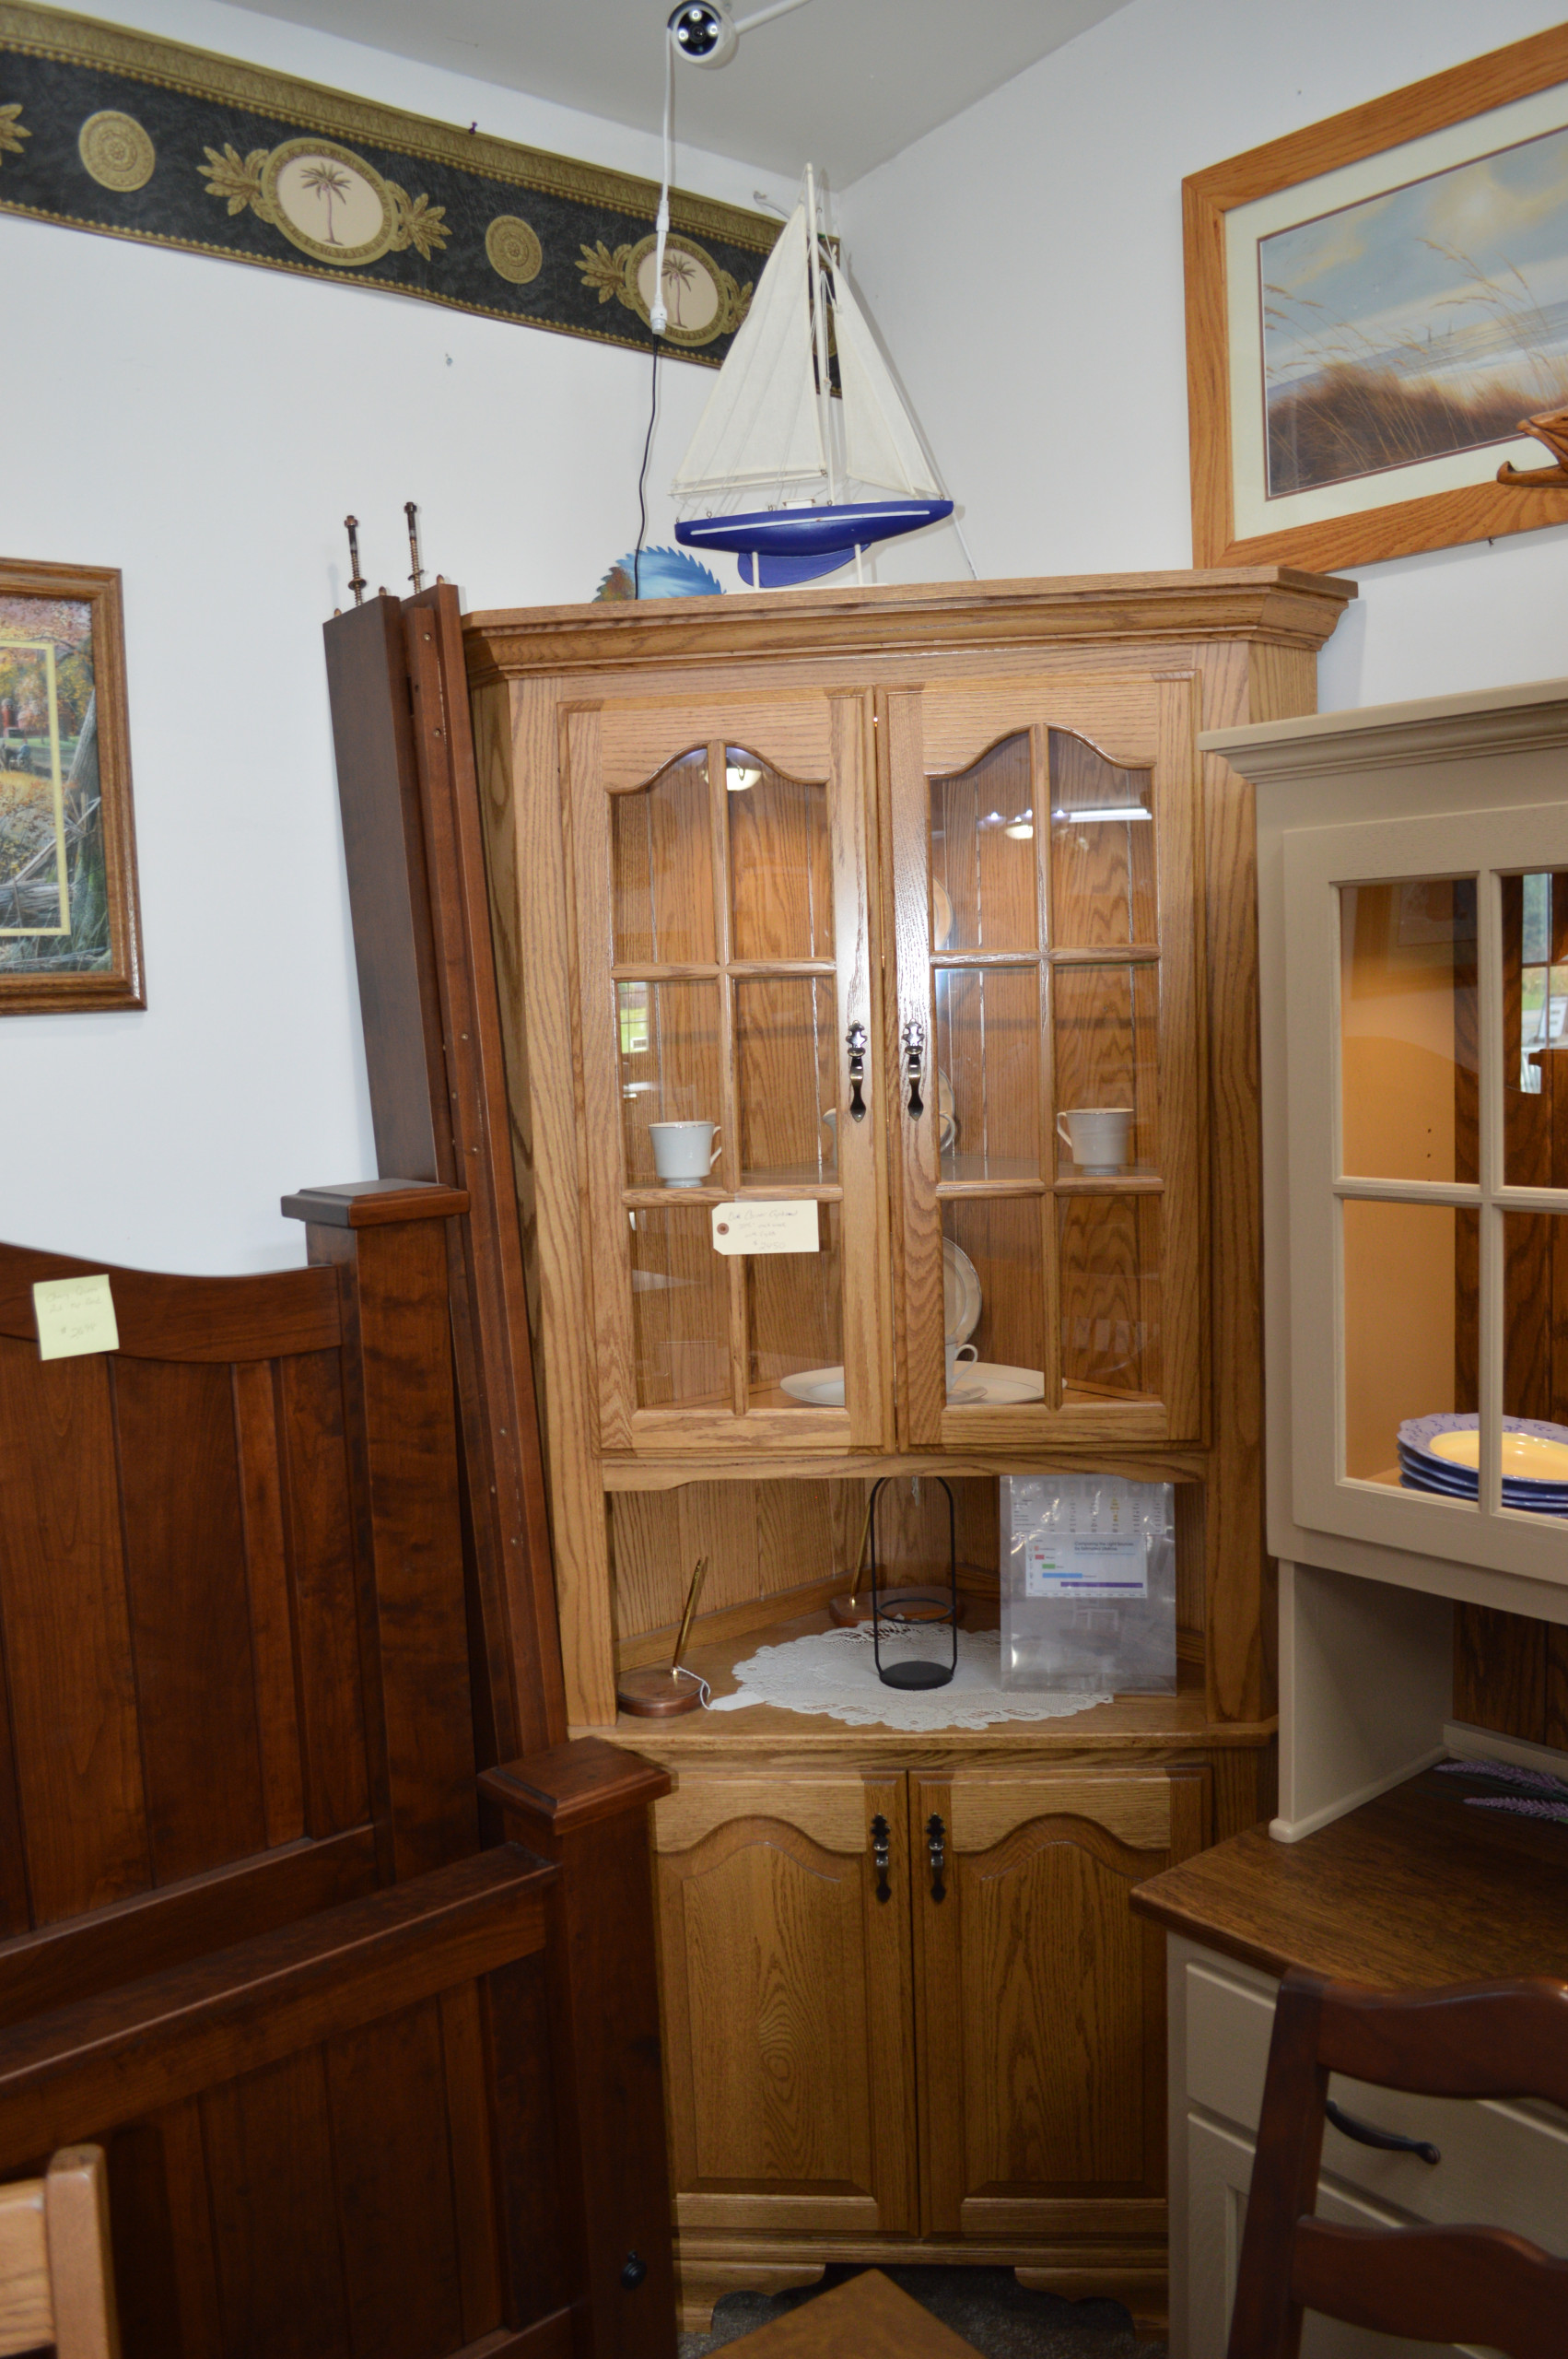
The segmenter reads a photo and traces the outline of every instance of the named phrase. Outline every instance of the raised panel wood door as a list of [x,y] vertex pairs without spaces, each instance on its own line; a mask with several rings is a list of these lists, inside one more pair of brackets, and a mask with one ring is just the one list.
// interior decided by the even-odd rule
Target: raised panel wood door
[[[698,702],[628,698],[570,710],[565,719],[575,879],[592,1302],[601,1447],[607,1452],[881,1447],[893,1438],[884,1131],[877,1117],[877,982],[871,930],[866,699],[816,692]],[[756,1219],[766,1207],[815,1208],[804,1239],[737,1251],[722,1208]]]
[[677,2225],[681,2228],[894,2234],[916,2225],[915,2116],[904,1778],[845,1775],[779,1779],[688,1777],[654,1812],[667,2100]]
[[1131,1886],[1202,1846],[1209,1807],[1206,1769],[975,1773],[910,1780],[910,1844],[917,1856],[914,1910],[918,2041],[921,2080],[923,2232],[988,2236],[1106,2232],[1164,2236],[1165,2165],[1164,1942],[1128,1906]]
[[[903,1439],[912,1448],[1163,1442],[1200,1438],[1201,1151],[1194,684],[1187,677],[977,682],[889,693],[881,714],[893,806],[891,858],[896,926],[898,1080],[893,1158],[899,1177],[904,1284],[899,1378]],[[951,1363],[954,1344],[975,1356]]]

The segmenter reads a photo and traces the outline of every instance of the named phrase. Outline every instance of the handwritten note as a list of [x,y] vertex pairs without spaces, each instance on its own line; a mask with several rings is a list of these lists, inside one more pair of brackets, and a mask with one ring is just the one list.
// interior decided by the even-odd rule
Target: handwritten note
[[118,1332],[108,1273],[36,1283],[32,1288],[39,1338],[40,1358],[45,1360],[119,1349]]
[[819,1250],[818,1205],[812,1200],[750,1200],[716,1204],[712,1209],[711,1221],[713,1248],[721,1254],[816,1253]]

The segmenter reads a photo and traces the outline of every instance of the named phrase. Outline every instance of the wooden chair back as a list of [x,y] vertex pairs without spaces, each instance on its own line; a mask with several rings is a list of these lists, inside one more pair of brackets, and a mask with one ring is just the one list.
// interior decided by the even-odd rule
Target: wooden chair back
[[1568,2306],[1568,2259],[1553,2259],[1517,2236],[1487,2225],[1364,2231],[1334,2225],[1314,2218],[1329,2076],[1335,2072],[1380,2086],[1447,2098],[1543,2098],[1568,2110],[1568,1984],[1542,1978],[1456,1987],[1409,1995],[1384,1994],[1331,1983],[1298,1969],[1283,1978],[1277,2008],[1239,2266],[1227,2359],[1298,2359],[1305,2314],[1312,2310],[1374,2331],[1436,2343],[1485,2343],[1518,2359],[1562,2359]]
[[0,2359],[53,2343],[59,2359],[119,2359],[120,2346],[110,2252],[106,2177],[103,2150],[91,2145],[63,2149],[53,2156],[45,2177],[0,2186]]

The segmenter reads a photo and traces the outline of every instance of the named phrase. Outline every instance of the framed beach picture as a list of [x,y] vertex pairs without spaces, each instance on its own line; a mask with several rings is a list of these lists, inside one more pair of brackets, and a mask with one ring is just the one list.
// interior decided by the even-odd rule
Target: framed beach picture
[[1279,560],[1324,570],[1568,522],[1568,469],[1544,484],[1499,481],[1499,467],[1539,475],[1558,462],[1550,440],[1520,432],[1520,423],[1568,410],[1568,26],[1513,45],[1195,175],[1184,184],[1194,561],[1200,566]]
[[133,822],[120,576],[117,570],[0,559],[0,1014],[145,1006]]

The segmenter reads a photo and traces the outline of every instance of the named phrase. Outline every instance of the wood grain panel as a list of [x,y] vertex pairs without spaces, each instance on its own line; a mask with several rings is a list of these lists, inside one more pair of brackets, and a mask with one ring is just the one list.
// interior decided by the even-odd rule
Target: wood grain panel
[[[985,1802],[986,1773],[952,1779],[910,1778],[911,1842],[925,1847],[929,1824],[940,1822],[945,1848],[945,1898],[937,1902],[929,1872],[917,1883],[914,1910],[918,2025],[927,2152],[924,2233],[1045,2235],[1051,2212],[1065,2198],[1118,2198],[1158,2196],[1164,2182],[1163,1952],[1132,1920],[1127,1901],[1134,1883],[1170,1857],[1172,1799],[1151,1810],[1153,1778],[1128,1778],[1129,1799],[1118,1799],[1118,1778],[1036,1777],[1031,1815],[1024,1779],[997,1775],[998,1803]],[[1120,1841],[1103,1822],[1113,1814],[1135,1828],[1138,1848]],[[1003,1824],[1008,1831],[974,1850],[965,1825],[987,1838]]]
[[[336,1355],[313,1354],[279,1365],[278,1395],[283,1439],[284,1526],[287,1560],[307,1831],[318,1837],[361,1823],[371,1813],[357,1587],[362,1578],[367,1587],[361,1611],[373,1628],[374,1600],[356,1555],[350,1508],[341,1367]],[[385,1812],[383,1775],[380,1814]]]
[[726,696],[722,700],[650,698],[644,690],[625,704],[607,698],[599,709],[603,789],[613,795],[644,783],[668,762],[696,745],[715,741],[742,745],[788,777],[802,780],[825,776],[828,755],[828,713],[820,693],[788,699],[774,692],[760,698]]
[[[1021,700],[1018,682],[1004,675],[982,676],[943,684],[939,705],[926,723],[928,769],[934,774],[954,772],[977,764],[1009,730],[1056,718],[1057,689],[1073,707],[1070,726],[1089,739],[1109,760],[1122,767],[1141,768],[1152,761],[1155,734],[1154,701],[1146,679],[1126,694],[1117,685],[1071,675],[1051,683],[1047,691],[1038,680],[1032,684],[1033,698]],[[1017,718],[999,722],[999,705],[1011,705]]]
[[490,2063],[490,2119],[497,2191],[496,2211],[508,2316],[532,2318],[566,2301],[581,2273],[581,2241],[560,2158],[560,2108],[570,2094],[556,2084],[565,2060],[552,2052],[550,1998],[544,1960],[529,1957],[503,1966],[486,1977],[481,1989],[482,2025]]
[[445,2097],[440,2009],[436,2000],[338,2036],[325,2048],[327,2106],[351,2347],[395,2359],[427,2359],[430,2353],[457,2350],[465,2340]]
[[290,1842],[305,1832],[300,1743],[284,1520],[281,1467],[272,1367],[242,1364],[232,1369],[239,1453],[243,1540],[246,1563],[266,1837],[269,1847]]
[[[903,1909],[874,1899],[866,1834],[873,1810],[889,1821],[893,1890],[907,1891],[907,1865],[897,1779],[851,1780],[859,1808],[858,1848],[848,1855],[829,1850],[778,1818],[721,1821],[688,1850],[659,1855],[661,1956],[674,2193],[680,2212],[747,2195],[751,2224],[829,2231],[859,2224],[895,2232],[914,2224],[913,2089],[907,2068],[908,1968]],[[857,2199],[874,2198],[871,2223]]]
[[1100,1778],[1028,1776],[1012,1779],[992,1773],[953,1780],[952,1824],[954,1848],[966,1852],[987,1851],[1022,1825],[1047,1815],[1081,1816],[1104,1828],[1129,1848],[1167,1850],[1171,1837],[1171,1790],[1168,1777],[1163,1772],[1143,1777],[1123,1771]]
[[1453,1707],[1457,1719],[1537,1743],[1558,1742],[1547,1736],[1549,1625],[1531,1618],[1461,1602],[1455,1609]]
[[860,1776],[850,1774],[826,1778],[793,1774],[787,1778],[684,1777],[675,1791],[656,1803],[653,1814],[655,1848],[661,1852],[689,1850],[720,1825],[754,1817],[796,1828],[826,1852],[861,1854],[866,1847],[865,1788]]
[[499,2255],[497,2234],[497,2191],[490,2154],[490,2126],[486,2099],[484,2025],[478,1988],[466,1982],[439,1995],[442,2060],[463,2331],[470,2341],[499,2326],[503,2313]]
[[[224,1367],[143,1362],[120,1357],[111,1364],[117,1444],[122,1466],[136,1472],[122,1491],[127,1590],[138,1694],[150,1846],[156,1882],[171,1882],[265,1848],[266,1835],[230,1376]],[[148,1470],[161,1464],[168,1470],[162,1481],[148,1481]],[[227,1774],[211,1774],[221,1759]]]
[[181,2359],[226,2359],[215,2247],[210,2223],[206,2155],[200,2099],[189,2098],[164,2109],[154,2118],[161,2146],[168,2215],[170,2257]]
[[36,1344],[0,1340],[0,1467],[4,1473],[6,1545],[0,1553],[0,1602],[32,1921],[41,1925],[120,1898],[151,1882],[106,1363],[96,1356],[39,1365]]
[[679,1493],[616,1495],[607,1503],[611,1528],[616,1631],[618,1641],[677,1622],[684,1601]]
[[347,2345],[348,2321],[335,2202],[323,2056],[319,2049],[309,2049],[208,2092],[202,2100],[203,2135],[207,2162],[225,2353],[236,2359],[333,2359]]
[[772,961],[834,957],[834,882],[825,763],[808,780],[791,779],[765,762],[754,787],[724,795],[731,906],[731,955],[736,961]]

